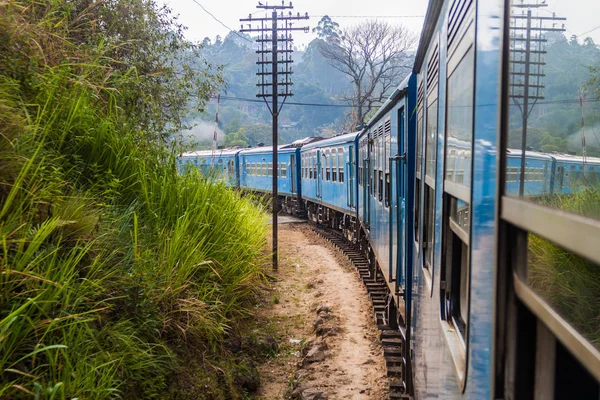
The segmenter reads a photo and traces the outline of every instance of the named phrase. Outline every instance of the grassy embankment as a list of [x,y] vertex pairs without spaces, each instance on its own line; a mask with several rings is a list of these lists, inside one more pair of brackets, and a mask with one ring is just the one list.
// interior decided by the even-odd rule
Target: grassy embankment
[[59,399],[242,398],[252,366],[241,357],[232,355],[224,344],[238,327],[238,322],[250,316],[257,290],[264,278],[260,268],[265,242],[265,215],[247,200],[192,173],[178,177],[173,156],[164,144],[146,135],[135,118],[124,109],[126,95],[130,99],[142,77],[131,70],[118,72],[103,60],[102,43],[86,43],[85,51],[57,33],[74,15],[61,14],[69,4],[58,1],[36,9],[32,3],[0,2],[0,155],[0,399]]
[[[600,270],[598,266],[557,246],[543,238],[533,235],[529,235],[529,282],[560,314],[597,347],[600,348]],[[600,188],[586,188],[572,195],[550,199],[548,205],[554,208],[571,212],[591,218],[600,219]]]

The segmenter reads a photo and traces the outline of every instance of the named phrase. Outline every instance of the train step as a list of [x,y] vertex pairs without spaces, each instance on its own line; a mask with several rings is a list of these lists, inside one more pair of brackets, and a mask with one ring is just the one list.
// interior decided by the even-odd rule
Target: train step
[[404,342],[402,338],[390,337],[386,337],[381,339],[381,342],[384,347],[387,346],[401,346],[405,343]]
[[391,400],[404,400],[412,398],[409,395],[397,392],[390,392],[388,396],[388,399]]
[[391,379],[389,380],[390,384],[390,392],[394,392],[399,394],[403,394],[406,392],[406,388],[404,382],[400,379]]
[[402,339],[402,333],[396,330],[387,329],[380,332],[380,340],[393,339]]
[[401,367],[403,363],[404,360],[403,357],[395,356],[388,356],[390,357],[385,357],[386,365],[389,367],[394,366]]
[[392,356],[397,357],[401,357],[402,355],[402,348],[398,346],[385,346],[384,344],[383,349],[384,357]]
[[402,367],[398,366],[390,366],[388,367],[387,368],[387,376],[390,377],[395,377],[400,378],[402,375]]

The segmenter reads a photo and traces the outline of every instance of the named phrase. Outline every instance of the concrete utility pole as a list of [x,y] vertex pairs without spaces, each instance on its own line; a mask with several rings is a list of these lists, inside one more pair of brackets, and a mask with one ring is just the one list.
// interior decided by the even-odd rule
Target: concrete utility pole
[[[256,40],[259,44],[257,65],[258,65],[257,81],[258,92],[256,96],[263,98],[272,115],[273,166],[272,171],[272,220],[273,270],[278,270],[278,241],[277,230],[279,205],[278,196],[278,178],[280,171],[278,160],[278,117],[282,107],[288,97],[293,95],[291,88],[292,84],[291,79],[292,72],[290,63],[294,62],[291,57],[293,40],[291,32],[298,31],[309,32],[309,27],[295,28],[292,21],[308,19],[308,13],[293,15],[291,11],[293,7],[291,2],[286,6],[283,0],[280,5],[274,5],[262,4],[259,0],[257,8],[271,11],[271,17],[253,18],[251,13],[247,18],[239,19],[242,23],[240,32],[255,32],[259,34]],[[270,19],[272,27],[264,26]],[[253,28],[252,22],[261,23]],[[284,100],[279,104],[279,96]],[[286,16],[284,10],[289,10]],[[268,102],[269,96],[273,102]],[[248,25],[244,29],[244,23]],[[281,74],[281,81],[278,80]]]
[[558,32],[564,32],[564,23],[561,28],[556,28],[557,22],[567,20],[556,16],[546,17],[532,15],[532,9],[547,7],[544,1],[527,4],[513,3],[514,10],[521,10],[521,14],[513,13],[510,17],[510,82],[510,97],[519,108],[522,114],[521,158],[519,196],[523,198],[526,166],[525,161],[525,153],[527,149],[527,131],[528,117],[538,100],[544,99],[543,91],[544,87],[543,79],[545,75],[542,68],[546,65],[544,47],[546,42],[545,33],[553,31]]

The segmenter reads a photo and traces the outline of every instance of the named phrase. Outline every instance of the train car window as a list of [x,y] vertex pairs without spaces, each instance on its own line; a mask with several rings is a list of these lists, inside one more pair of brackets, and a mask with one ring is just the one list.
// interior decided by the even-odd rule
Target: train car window
[[375,138],[372,132],[370,130],[369,134],[368,145],[368,170],[367,172],[369,176],[368,178],[369,192],[372,197],[374,190],[374,181],[373,183],[375,153],[374,150],[374,144]]
[[475,48],[474,42],[475,30],[475,2],[455,0],[451,4],[448,14],[446,77],[446,88],[444,160],[445,165],[442,201],[442,249],[440,267],[440,315],[444,328],[444,337],[449,347],[460,387],[464,390],[466,382],[467,360],[467,349],[469,341],[469,319],[471,262],[470,258],[471,220],[471,155],[473,146],[474,114]]
[[273,163],[271,162],[270,161],[267,165],[267,176],[273,176]]
[[338,180],[340,183],[344,183],[345,167],[346,163],[345,159],[344,150],[343,148],[338,148]]
[[379,144],[378,152],[379,156],[378,161],[378,198],[379,202],[382,202],[384,189],[383,182],[383,175],[385,160],[386,162],[384,151],[385,149],[383,132],[384,130],[383,125],[380,125],[378,129],[378,146]]
[[[507,75],[504,87],[504,122],[502,158],[505,179],[500,207],[502,227],[507,232],[501,241],[504,251],[509,255],[502,266],[511,276],[516,302],[524,310],[514,317],[520,330],[526,324],[537,328],[528,343],[536,353],[550,355],[543,360],[536,358],[531,364],[531,373],[527,383],[535,394],[542,392],[549,398],[600,398],[600,253],[598,242],[600,235],[600,186],[588,167],[598,163],[598,146],[590,144],[590,137],[599,138],[589,125],[600,113],[597,102],[600,97],[600,48],[593,42],[596,38],[586,23],[590,10],[597,9],[597,0],[584,0],[567,15],[553,14],[547,9],[557,4],[557,0],[550,0],[539,7],[528,8],[518,1],[507,0],[509,8],[505,25],[508,40],[504,48]],[[545,170],[538,170],[540,156],[548,159]],[[520,165],[519,172],[513,181],[510,167]],[[516,351],[514,364],[523,363],[523,357]],[[506,153],[516,153],[518,157],[510,159]],[[578,36],[571,32],[587,32]],[[549,184],[540,185],[541,179]]]
[[305,153],[303,156],[304,176],[302,176],[306,179],[307,179],[311,178],[312,173],[310,171],[310,163],[309,154]]
[[423,241],[422,245],[423,251],[423,267],[427,270],[429,281],[433,275],[434,257],[435,225],[435,187],[437,140],[438,116],[438,99],[439,65],[439,44],[435,43],[430,53],[427,65],[427,81],[426,98],[427,106],[425,111],[426,115],[425,146],[425,175],[423,192]]
[[425,171],[426,176],[435,180],[436,165],[437,139],[438,102],[436,98],[427,106],[427,121],[426,148],[426,158],[425,162],[426,164]]
[[282,178],[286,178],[287,176],[287,163],[283,162],[282,164],[281,162],[281,176]]
[[305,179],[306,177],[306,159],[305,154],[302,154],[301,159],[301,178]]
[[390,177],[390,161],[392,156],[391,153],[391,119],[388,117],[385,122],[384,129],[384,139],[385,147],[384,152],[385,156],[384,160],[385,178],[385,186],[384,190],[385,194],[385,207],[389,207],[390,205],[391,184]]
[[337,150],[332,148],[331,153],[331,180],[334,182],[338,181],[337,180],[337,166],[338,162],[337,157]]
[[417,108],[417,130],[416,153],[415,194],[415,210],[414,217],[415,241],[420,243],[420,228],[421,200],[422,178],[421,174],[422,156],[422,143],[423,121],[424,86],[423,75],[419,73],[419,83],[417,101],[418,99]]
[[323,159],[324,169],[324,180],[329,181],[330,181],[330,173],[331,161],[330,150],[326,150],[324,153]]

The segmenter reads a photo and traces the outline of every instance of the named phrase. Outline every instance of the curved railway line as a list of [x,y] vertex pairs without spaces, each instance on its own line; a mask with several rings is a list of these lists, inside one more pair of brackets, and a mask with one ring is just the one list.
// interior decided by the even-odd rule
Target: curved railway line
[[374,312],[377,326],[380,331],[380,340],[382,345],[389,383],[389,399],[394,400],[410,398],[403,383],[402,376],[403,366],[407,362],[402,355],[404,342],[400,331],[391,329],[384,321],[385,310],[389,293],[388,286],[378,270],[371,268],[369,262],[354,243],[348,241],[341,233],[310,221],[314,232],[331,243],[346,256],[358,272],[361,279],[367,290]]

